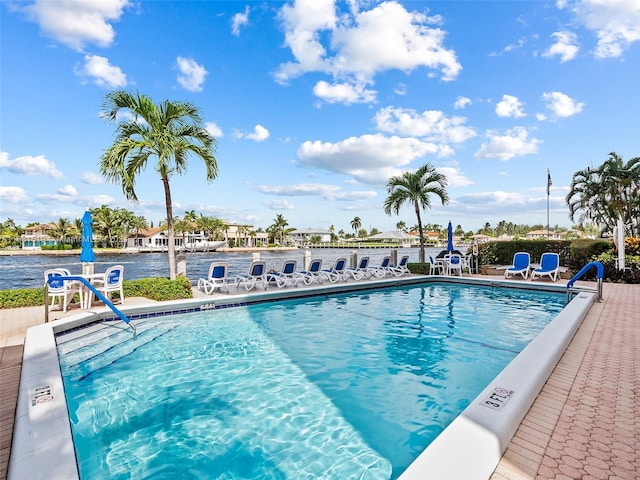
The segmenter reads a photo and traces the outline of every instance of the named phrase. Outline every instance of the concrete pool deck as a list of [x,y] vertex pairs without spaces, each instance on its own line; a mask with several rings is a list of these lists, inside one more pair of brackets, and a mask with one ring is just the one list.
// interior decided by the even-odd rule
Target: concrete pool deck
[[[640,461],[635,452],[640,451],[639,398],[638,350],[640,330],[640,287],[636,285],[604,284],[603,302],[594,304],[529,412],[523,421],[491,478],[496,480],[592,478],[623,479],[640,478]],[[26,328],[43,322],[44,306],[20,309],[0,310],[0,388],[3,394],[0,409],[0,478],[6,478],[22,357],[22,345]],[[127,298],[127,305],[157,303],[145,299]],[[51,320],[60,318],[62,312],[53,312]],[[73,308],[71,314],[79,311]]]

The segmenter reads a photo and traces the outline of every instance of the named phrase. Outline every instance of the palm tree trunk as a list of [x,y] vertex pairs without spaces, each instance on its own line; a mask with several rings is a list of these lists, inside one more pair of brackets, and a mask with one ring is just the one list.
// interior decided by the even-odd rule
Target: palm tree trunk
[[167,216],[168,251],[169,271],[169,276],[170,280],[174,280],[176,275],[175,260],[175,246],[173,220],[171,193],[168,178],[164,177],[162,178],[165,194],[165,200]]
[[425,254],[424,235],[422,223],[420,213],[420,208],[418,203],[416,200],[415,205],[415,211],[417,216],[419,235],[420,241],[420,245],[419,262],[424,264],[425,260]]

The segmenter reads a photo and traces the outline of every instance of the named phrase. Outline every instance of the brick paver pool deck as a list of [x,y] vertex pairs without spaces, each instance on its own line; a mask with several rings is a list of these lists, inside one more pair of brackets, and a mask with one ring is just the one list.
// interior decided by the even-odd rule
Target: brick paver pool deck
[[[594,305],[513,438],[491,480],[564,480],[571,479],[594,480],[640,480],[640,376],[638,372],[640,337],[640,285],[605,284],[602,302]],[[6,478],[22,357],[22,345],[26,328],[43,322],[44,306],[0,311],[0,479]],[[147,301],[143,299],[127,299],[128,304]],[[55,312],[51,319],[58,318],[61,313]]]

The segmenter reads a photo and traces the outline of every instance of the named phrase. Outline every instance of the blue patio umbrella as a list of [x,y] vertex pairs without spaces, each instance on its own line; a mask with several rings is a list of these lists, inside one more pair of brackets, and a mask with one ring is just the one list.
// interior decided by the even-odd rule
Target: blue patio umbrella
[[93,237],[92,230],[92,222],[93,224],[91,213],[87,210],[84,215],[82,219],[83,228],[82,229],[82,236],[81,245],[82,249],[80,257],[80,261],[83,263],[95,262],[95,255],[93,251],[92,244]]
[[447,231],[447,251],[451,253],[454,249],[453,244],[453,231],[451,221],[449,221]]

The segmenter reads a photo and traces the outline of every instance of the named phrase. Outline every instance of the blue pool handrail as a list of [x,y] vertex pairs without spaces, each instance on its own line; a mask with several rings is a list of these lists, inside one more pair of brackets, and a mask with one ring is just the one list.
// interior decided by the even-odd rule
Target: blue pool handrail
[[597,291],[597,301],[600,301],[602,297],[602,281],[604,277],[604,267],[601,262],[593,261],[584,266],[581,270],[572,277],[567,284],[568,291],[573,287],[574,283],[584,275],[588,271],[593,267],[595,267],[597,271],[596,274],[598,290]]
[[85,278],[81,276],[69,275],[71,276],[56,276],[48,277],[45,287],[45,322],[48,322],[48,287],[52,281],[79,281],[110,308],[116,315],[132,329],[134,334],[136,333],[135,323],[134,325],[129,318],[125,315],[108,299],[101,293]]

